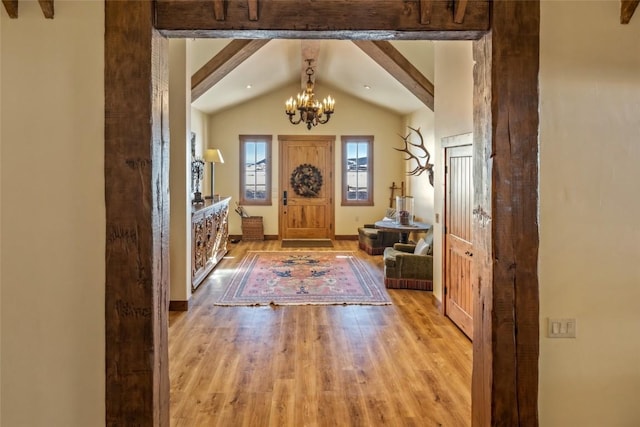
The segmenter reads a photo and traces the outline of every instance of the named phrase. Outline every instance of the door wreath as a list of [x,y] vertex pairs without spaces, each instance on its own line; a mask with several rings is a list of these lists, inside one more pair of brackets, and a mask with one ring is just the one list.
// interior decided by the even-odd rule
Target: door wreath
[[300,196],[305,197],[315,197],[319,194],[323,181],[322,174],[318,168],[309,164],[302,164],[295,168],[291,175],[290,183],[295,193]]

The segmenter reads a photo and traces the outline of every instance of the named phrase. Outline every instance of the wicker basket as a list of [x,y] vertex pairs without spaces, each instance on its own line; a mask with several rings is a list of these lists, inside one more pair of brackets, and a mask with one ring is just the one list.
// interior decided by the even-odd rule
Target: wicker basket
[[263,216],[250,216],[248,217],[242,217],[242,240],[264,240],[263,220]]

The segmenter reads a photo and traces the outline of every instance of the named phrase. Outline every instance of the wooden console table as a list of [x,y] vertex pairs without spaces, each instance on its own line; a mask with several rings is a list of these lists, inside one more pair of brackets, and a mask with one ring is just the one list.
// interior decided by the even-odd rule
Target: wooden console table
[[231,197],[227,197],[217,202],[213,203],[208,199],[204,205],[193,206],[191,225],[192,224],[191,270],[192,286],[192,290],[195,290],[227,252],[229,202]]
[[400,234],[400,243],[408,243],[408,237],[409,233],[414,232],[425,232],[432,228],[430,224],[418,222],[414,222],[410,225],[403,225],[399,224],[394,221],[388,221],[383,220],[375,222],[375,227],[381,229],[389,231],[398,231]]

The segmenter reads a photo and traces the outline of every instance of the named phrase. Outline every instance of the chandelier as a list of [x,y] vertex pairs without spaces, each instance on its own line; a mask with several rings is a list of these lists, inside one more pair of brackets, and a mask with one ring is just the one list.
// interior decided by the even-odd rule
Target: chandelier
[[[288,116],[291,123],[295,125],[301,123],[306,124],[308,130],[317,125],[327,123],[334,112],[335,99],[329,96],[321,102],[317,101],[313,92],[314,84],[312,80],[312,76],[315,72],[311,66],[313,59],[306,59],[308,65],[306,69],[307,81],[305,91],[297,95],[295,100],[292,96],[285,103],[285,111]],[[299,116],[297,120],[293,120],[297,109]]]

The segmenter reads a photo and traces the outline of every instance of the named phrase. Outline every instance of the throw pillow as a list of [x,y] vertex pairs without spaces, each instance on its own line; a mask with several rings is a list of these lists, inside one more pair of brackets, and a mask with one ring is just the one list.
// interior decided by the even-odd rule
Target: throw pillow
[[429,248],[429,246],[426,241],[422,238],[420,238],[416,245],[415,249],[414,250],[414,254],[419,255],[426,255]]
[[426,255],[433,255],[433,229],[430,229],[424,238],[428,248],[426,252]]

